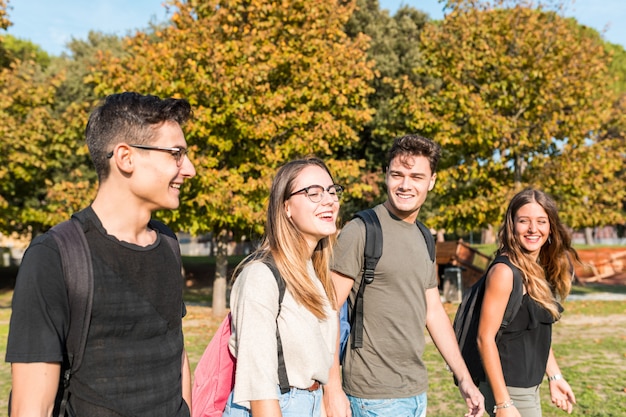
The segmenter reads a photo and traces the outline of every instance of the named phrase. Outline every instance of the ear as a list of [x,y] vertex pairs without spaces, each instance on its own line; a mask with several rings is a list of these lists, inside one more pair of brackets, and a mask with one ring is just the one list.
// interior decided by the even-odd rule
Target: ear
[[128,174],[132,173],[134,169],[134,155],[132,151],[129,146],[125,143],[120,143],[115,146],[113,152],[113,156],[110,158],[113,164],[112,171],[115,166],[119,172],[123,173]]
[[291,219],[292,216],[291,216],[289,200],[286,200],[284,203],[284,207],[287,217],[287,218]]
[[428,189],[428,191],[431,191],[434,187],[436,180],[437,175],[436,173],[431,176],[431,177]]

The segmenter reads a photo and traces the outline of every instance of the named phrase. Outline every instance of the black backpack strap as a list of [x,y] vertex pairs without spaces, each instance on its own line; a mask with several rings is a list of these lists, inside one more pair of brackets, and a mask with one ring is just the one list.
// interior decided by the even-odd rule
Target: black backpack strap
[[511,294],[504,313],[503,320],[497,335],[497,339],[499,338],[502,332],[511,322],[515,317],[521,306],[523,298],[523,279],[520,271],[516,266],[512,264],[508,257],[504,256],[498,256],[491,265],[498,263],[504,263],[513,271],[513,286]]
[[352,308],[351,325],[352,348],[361,348],[363,344],[363,298],[366,285],[374,281],[374,272],[377,264],[382,254],[382,247],[383,243],[382,230],[379,219],[373,209],[366,209],[356,213],[355,217],[359,218],[364,222],[366,230],[365,238],[364,261],[364,269],[362,279]]
[[179,270],[183,271],[182,270],[182,262],[180,245],[176,236],[171,229],[161,222],[156,220],[150,220],[149,227],[153,229],[158,231],[164,241],[169,245],[176,256],[177,260],[179,263]]
[[[284,356],[281,339],[277,322],[276,333],[278,357],[278,373],[280,389],[282,394],[289,392],[290,388],[284,360]],[[280,314],[286,286],[284,281],[272,259],[269,258],[264,260],[265,265],[271,270],[276,280],[279,289],[278,308],[277,319]]]
[[69,393],[68,389],[71,376],[81,365],[90,323],[94,289],[91,255],[82,225],[78,218],[74,216],[70,219],[53,227],[50,232],[57,244],[61,260],[66,288],[68,293],[70,312],[70,323],[66,343],[67,359],[68,365],[64,372],[62,381],[64,389],[64,393],[59,412],[59,416],[64,416]]
[[435,262],[436,256],[436,244],[433,236],[430,231],[423,223],[416,219],[416,224],[422,233],[424,237],[427,247],[429,255],[431,262]]

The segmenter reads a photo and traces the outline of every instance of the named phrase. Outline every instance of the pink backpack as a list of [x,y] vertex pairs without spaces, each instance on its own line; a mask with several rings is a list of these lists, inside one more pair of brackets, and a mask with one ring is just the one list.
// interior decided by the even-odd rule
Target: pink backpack
[[194,382],[192,390],[192,417],[221,417],[226,405],[229,396],[234,386],[234,381],[236,361],[230,352],[228,346],[228,342],[231,335],[231,314],[229,313],[217,330],[204,352],[194,372]]
[[[229,396],[234,386],[236,360],[230,352],[228,345],[231,334],[231,326],[232,318],[230,312],[218,328],[199,361],[194,372],[194,381],[192,389],[192,417],[221,417],[225,408]],[[278,363],[278,371],[281,393],[289,392],[289,384],[285,367],[280,336],[277,329]],[[278,306],[278,317],[285,291],[285,283],[272,262],[265,260],[266,265],[271,269],[277,282],[279,291]]]

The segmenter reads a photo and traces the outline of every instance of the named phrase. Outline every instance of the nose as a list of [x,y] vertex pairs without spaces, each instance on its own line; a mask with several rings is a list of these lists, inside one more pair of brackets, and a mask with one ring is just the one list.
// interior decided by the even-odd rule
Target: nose
[[325,190],[322,193],[322,197],[321,204],[327,205],[331,205],[335,203],[336,202],[334,198],[330,193],[329,191]]
[[190,159],[189,159],[188,155],[185,155],[180,170],[180,172],[183,176],[187,178],[191,178],[195,176],[196,175],[196,171],[194,166]]

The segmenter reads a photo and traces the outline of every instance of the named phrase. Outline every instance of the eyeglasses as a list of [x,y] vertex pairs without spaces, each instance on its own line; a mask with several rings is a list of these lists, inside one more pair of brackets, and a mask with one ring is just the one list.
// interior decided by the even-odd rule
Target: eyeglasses
[[329,194],[334,202],[339,201],[343,192],[343,187],[339,185],[331,185],[325,189],[319,185],[312,185],[289,194],[289,197],[293,196],[297,194],[305,193],[309,200],[314,203],[318,203],[322,201],[325,191]]
[[[185,156],[187,155],[187,148],[175,147],[164,147],[148,145],[134,144],[129,144],[128,146],[140,149],[148,150],[152,150],[165,152],[169,152],[175,160],[178,167],[181,166]],[[113,155],[113,150],[106,155],[107,159],[110,159]]]

